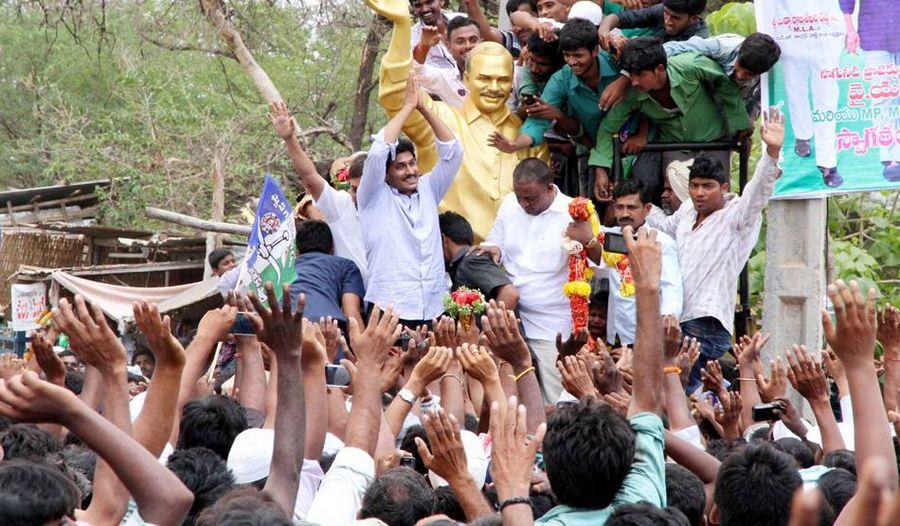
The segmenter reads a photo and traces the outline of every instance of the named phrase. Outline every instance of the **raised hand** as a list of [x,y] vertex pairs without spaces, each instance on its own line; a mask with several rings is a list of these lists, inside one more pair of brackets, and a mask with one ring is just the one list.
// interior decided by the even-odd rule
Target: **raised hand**
[[489,353],[484,347],[480,347],[475,345],[464,344],[456,349],[456,356],[463,369],[470,377],[483,384],[499,380],[499,374],[496,363]]
[[32,349],[37,363],[43,372],[48,382],[64,387],[65,382],[66,370],[64,364],[54,351],[52,343],[46,338],[42,332],[36,332],[32,337]]
[[783,144],[785,135],[785,118],[782,112],[776,107],[770,107],[768,112],[764,114],[763,121],[760,126],[760,136],[767,147],[767,152],[770,157],[777,159],[780,154],[781,148]]
[[422,415],[422,424],[426,431],[428,436],[430,447],[419,437],[414,438],[420,456],[426,467],[440,477],[453,484],[470,476],[467,470],[467,458],[463,447],[459,425],[456,419],[452,414],[448,415],[443,409],[440,408],[427,414]]
[[875,290],[870,288],[867,299],[864,298],[856,281],[851,281],[848,286],[843,280],[839,280],[828,286],[828,294],[834,306],[836,324],[833,323],[825,310],[822,315],[825,335],[834,352],[848,368],[865,365],[871,367],[875,347],[876,329]]
[[679,377],[682,386],[686,386],[689,381],[690,373],[693,369],[694,365],[699,358],[701,343],[695,338],[689,338],[685,337],[682,346],[681,350],[675,362],[675,366],[679,367],[681,370]]
[[68,336],[73,350],[79,355],[84,363],[94,367],[103,372],[111,372],[127,366],[126,350],[117,336],[109,327],[103,313],[98,305],[92,304],[89,310],[84,298],[80,294],[75,296],[74,310],[66,298],[60,300],[58,308],[54,309],[53,318],[62,332]]
[[709,360],[705,368],[701,369],[701,377],[706,391],[710,391],[718,395],[719,394],[725,391],[723,373],[718,360]]
[[677,319],[674,316],[668,315],[663,317],[664,343],[664,355],[665,363],[670,365],[674,364],[679,354],[689,343],[687,338],[682,338],[682,333]]
[[519,332],[516,318],[513,312],[507,310],[502,302],[498,303],[491,300],[486,315],[482,316],[483,333],[492,352],[499,358],[510,363],[515,367],[531,367],[531,356],[524,339]]
[[724,438],[731,439],[735,439],[741,437],[740,426],[740,419],[742,407],[742,399],[739,392],[730,391],[724,391],[718,396],[722,410],[716,412],[715,417],[717,423],[722,427]]
[[301,358],[304,364],[313,362],[320,363],[322,368],[328,362],[327,349],[327,342],[319,324],[304,320],[302,327],[303,341]]
[[876,333],[876,338],[883,346],[886,359],[900,360],[900,310],[890,305],[886,305],[879,314],[878,327]]
[[623,391],[619,392],[608,393],[603,396],[603,400],[608,404],[619,414],[623,417],[627,417],[629,407],[632,397],[629,393]]
[[459,341],[457,333],[457,323],[452,318],[442,315],[440,319],[433,321],[433,329],[435,345],[443,347],[455,348],[459,346]]
[[661,244],[656,241],[657,231],[643,227],[639,228],[636,233],[630,225],[623,228],[622,234],[629,251],[629,264],[636,287],[641,288],[659,290],[660,282],[662,258],[662,251]]
[[499,131],[495,131],[488,137],[488,144],[492,147],[504,153],[514,153],[517,149],[515,142],[504,135]]
[[144,301],[134,302],[132,306],[135,321],[138,327],[145,336],[149,347],[155,358],[157,366],[183,366],[186,360],[186,356],[184,348],[171,331],[171,318],[167,315],[161,318],[156,304]]
[[256,333],[259,340],[269,346],[278,361],[287,356],[299,357],[303,347],[303,312],[305,307],[306,299],[305,294],[300,294],[297,303],[296,310],[292,309],[290,288],[290,284],[283,284],[281,306],[275,294],[274,285],[269,281],[265,285],[268,307],[262,305],[255,293],[249,292],[248,298],[262,323],[262,329]]
[[420,93],[418,80],[413,70],[409,70],[408,76],[404,94],[403,107],[409,109],[414,109],[418,107],[420,102]]
[[412,384],[411,391],[420,396],[427,386],[436,380],[440,379],[446,373],[452,362],[454,357],[453,348],[440,347],[432,347],[428,352],[415,366],[410,376],[409,384]]
[[623,378],[611,356],[608,352],[604,352],[602,358],[602,362],[599,362],[593,366],[592,371],[594,382],[599,392],[604,395],[611,393],[621,392],[623,389]]
[[0,414],[21,423],[54,423],[65,424],[73,409],[79,402],[75,394],[65,388],[40,379],[36,373],[30,370],[6,380],[0,379]]
[[787,377],[793,387],[806,399],[813,403],[817,401],[829,401],[829,395],[828,386],[825,374],[819,363],[814,360],[803,345],[794,345],[786,354],[788,362]]
[[787,377],[782,359],[779,358],[770,363],[770,377],[768,378],[761,374],[757,375],[757,385],[761,399],[765,402],[771,402],[780,397],[784,396],[786,392],[787,382]]
[[556,362],[556,366],[561,375],[563,387],[571,394],[579,399],[585,396],[597,397],[597,392],[593,382],[589,371],[584,362],[573,356],[567,356]]
[[420,42],[422,46],[429,48],[436,46],[441,42],[441,36],[438,27],[434,26],[422,25]]
[[787,397],[780,397],[774,400],[776,407],[773,411],[789,430],[797,436],[801,438],[805,438],[808,430],[795,406]]
[[[230,305],[226,305],[218,309],[213,309],[206,312],[200,321],[197,330],[197,337],[207,338],[211,341],[220,342],[226,340],[238,312],[238,308]],[[260,321],[260,325],[255,325],[257,331],[261,330],[262,326]]]
[[376,13],[388,19],[394,24],[406,24],[411,25],[411,21],[409,8],[409,4],[407,0],[364,0],[365,4]]
[[587,328],[583,328],[571,334],[567,340],[563,341],[560,333],[557,333],[556,338],[556,346],[558,353],[557,360],[560,360],[567,356],[574,356],[587,344],[589,335]]
[[490,432],[492,439],[492,475],[500,502],[513,497],[527,497],[529,493],[536,451],[543,439],[547,425],[541,422],[532,438],[528,437],[526,422],[526,407],[517,404],[517,397],[511,397],[505,416],[498,402],[492,402],[490,413]]
[[318,324],[325,341],[326,354],[328,363],[333,363],[337,356],[338,348],[340,347],[342,335],[338,324],[338,320],[329,316],[326,318],[320,318]]
[[761,350],[768,342],[770,337],[770,333],[765,333],[757,332],[751,337],[744,335],[740,339],[733,347],[733,352],[738,360],[739,366],[747,367],[751,367],[755,364],[760,362],[760,354]]
[[391,344],[397,340],[401,333],[402,327],[398,325],[399,317],[394,313],[393,308],[389,306],[386,311],[382,314],[380,309],[376,304],[365,328],[360,327],[353,317],[348,322],[351,346],[357,359],[357,365],[374,365],[379,368],[387,357],[387,351]]
[[8,353],[0,355],[0,379],[9,379],[22,373],[24,365],[24,361],[13,354]]
[[284,100],[270,103],[268,116],[277,134],[281,137],[286,140],[294,136],[296,132],[296,122],[291,115]]

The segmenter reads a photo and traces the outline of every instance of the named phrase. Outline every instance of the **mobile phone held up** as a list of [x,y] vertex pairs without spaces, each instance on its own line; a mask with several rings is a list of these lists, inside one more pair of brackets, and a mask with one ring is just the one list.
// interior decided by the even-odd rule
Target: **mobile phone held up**
[[774,403],[765,403],[755,404],[752,408],[752,419],[756,422],[768,422],[781,419],[775,412],[776,409],[783,410],[782,404],[776,402]]
[[604,236],[603,246],[603,250],[607,252],[622,254],[628,254],[629,252],[622,234],[611,232],[606,232]]
[[236,335],[253,335],[255,332],[253,325],[244,312],[238,312],[229,333]]
[[537,100],[536,96],[532,94],[523,94],[522,96],[522,100],[525,104],[530,106],[531,105],[535,104]]
[[330,364],[326,364],[325,367],[326,385],[330,387],[342,387],[350,385],[350,376],[347,370],[341,366]]

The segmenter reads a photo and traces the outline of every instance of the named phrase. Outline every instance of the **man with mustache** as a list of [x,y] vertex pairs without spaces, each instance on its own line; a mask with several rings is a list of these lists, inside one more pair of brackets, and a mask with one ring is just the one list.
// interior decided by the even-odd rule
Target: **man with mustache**
[[[375,135],[363,169],[363,174],[357,193],[360,224],[372,226],[362,229],[367,256],[369,280],[365,300],[370,303],[382,306],[392,305],[404,324],[415,327],[438,316],[444,311],[442,300],[448,289],[445,279],[444,261],[437,206],[453,182],[463,158],[463,149],[450,130],[428,107],[429,99],[420,89],[414,75],[410,73],[401,108],[381,131]],[[408,140],[399,138],[402,125],[417,110],[431,128],[436,140],[439,159],[431,172],[422,176],[414,145]]]
[[[636,324],[636,307],[633,281],[628,263],[628,255],[604,252],[602,243],[594,239],[588,222],[573,222],[566,234],[589,248],[589,254],[596,263],[607,270],[609,281],[609,302],[606,341],[615,344],[617,336],[621,345],[633,345],[635,336]],[[604,229],[604,235],[621,235],[622,228],[630,226],[636,231],[643,226],[650,229],[645,223],[653,208],[643,185],[638,179],[623,179],[613,190],[613,209],[618,226]],[[682,278],[675,241],[668,234],[658,231],[656,239],[662,246],[662,270],[660,284],[660,313],[664,316],[673,316],[676,320],[681,316],[683,297]]]
[[[477,241],[483,240],[488,233],[504,196],[512,190],[512,172],[521,159],[538,156],[546,160],[546,151],[542,148],[527,149],[511,154],[500,153],[488,145],[488,138],[497,130],[508,136],[517,136],[521,121],[507,106],[513,79],[513,61],[508,50],[496,42],[481,42],[469,52],[463,77],[468,94],[459,108],[421,96],[419,103],[446,125],[460,141],[466,153],[457,177],[441,202],[441,211],[451,210],[467,218],[472,225]],[[388,114],[394,117],[401,109],[412,59],[410,48],[411,27],[407,2],[400,0],[365,0],[368,6],[394,23],[390,44],[381,62],[379,93],[380,101]],[[417,158],[423,172],[431,169],[438,160],[434,133],[420,111],[411,113],[403,122],[403,130],[416,146]]]

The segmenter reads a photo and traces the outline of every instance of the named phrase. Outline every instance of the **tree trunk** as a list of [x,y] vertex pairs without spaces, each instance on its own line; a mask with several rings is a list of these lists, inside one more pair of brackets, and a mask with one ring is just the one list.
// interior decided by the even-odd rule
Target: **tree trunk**
[[388,25],[385,20],[376,15],[371,20],[362,52],[356,88],[354,103],[354,108],[349,138],[354,150],[360,150],[365,131],[368,114],[370,95],[375,84],[372,78],[376,60],[381,42],[388,29]]
[[226,15],[226,10],[223,0],[200,0],[200,6],[204,14],[211,24],[216,28],[228,47],[241,65],[265,100],[270,103],[283,100],[280,93],[267,74],[254,59],[250,51],[245,45],[239,32]]
[[[225,201],[225,179],[224,172],[225,154],[221,143],[216,146],[214,157],[214,163],[212,173],[212,221],[220,223],[224,221]],[[222,246],[222,234],[211,232],[206,233],[206,260],[212,251]],[[212,271],[207,264],[204,269],[204,279],[210,277]]]

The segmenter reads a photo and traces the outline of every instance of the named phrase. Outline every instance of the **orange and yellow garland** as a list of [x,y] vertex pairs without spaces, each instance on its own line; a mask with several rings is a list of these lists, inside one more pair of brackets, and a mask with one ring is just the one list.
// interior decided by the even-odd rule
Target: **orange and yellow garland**
[[[593,276],[593,270],[589,267],[587,251],[584,247],[578,244],[575,251],[570,253],[568,263],[568,281],[564,284],[563,292],[569,298],[573,324],[573,333],[588,326],[589,299],[591,292],[590,280]],[[600,224],[593,203],[586,198],[578,197],[570,202],[568,210],[571,217],[577,221],[590,221],[593,235],[600,236]]]

